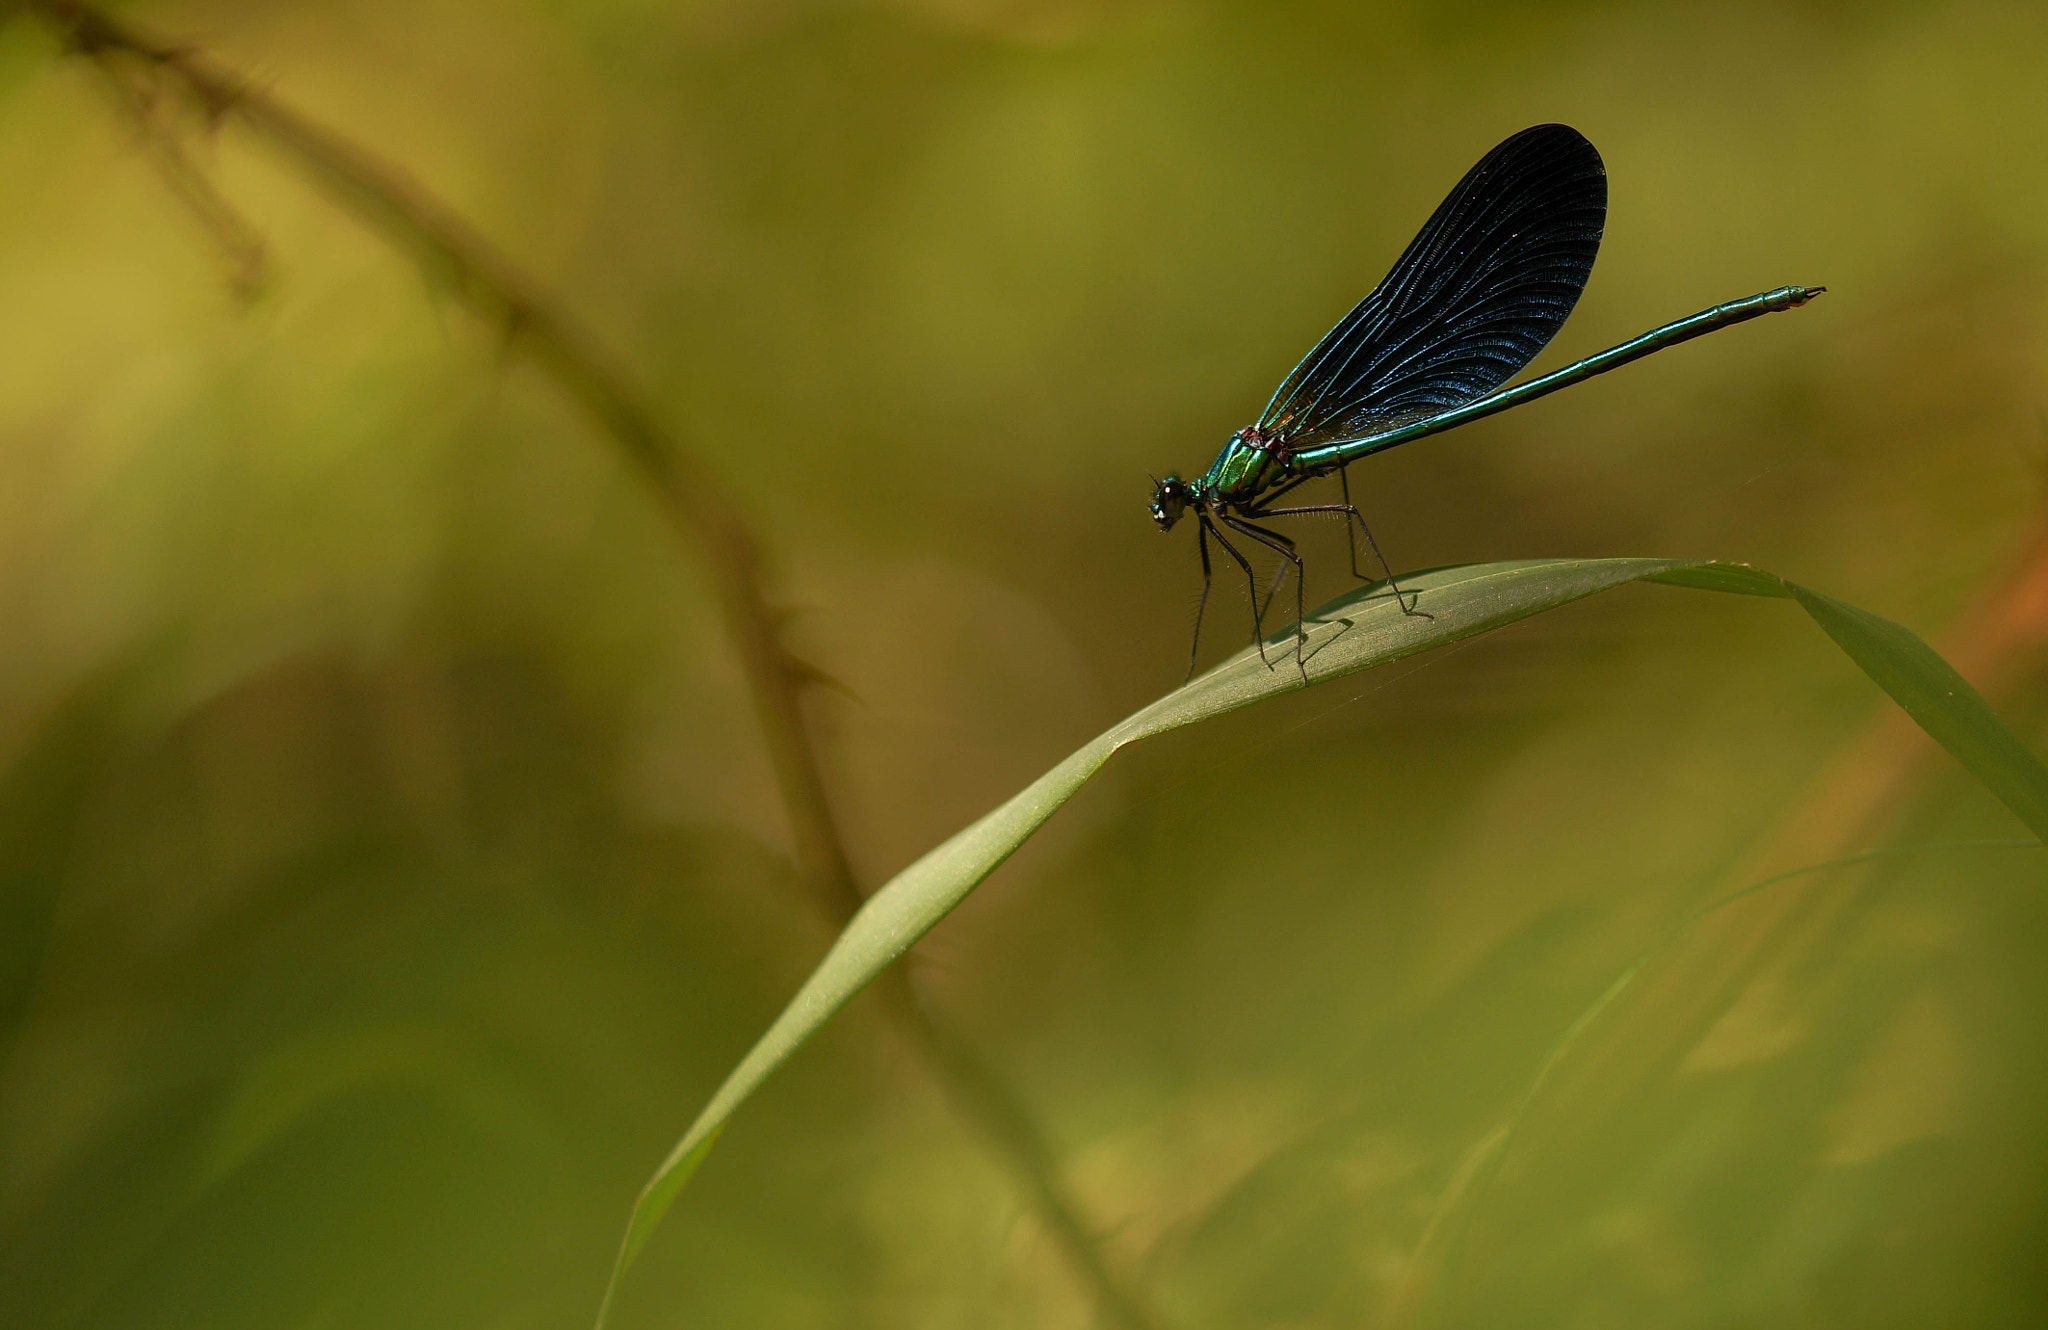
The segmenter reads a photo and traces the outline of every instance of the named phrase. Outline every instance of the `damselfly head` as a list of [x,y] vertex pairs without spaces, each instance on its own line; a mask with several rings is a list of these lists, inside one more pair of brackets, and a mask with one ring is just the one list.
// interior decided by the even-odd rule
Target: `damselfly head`
[[1192,489],[1177,476],[1171,475],[1156,483],[1148,509],[1152,518],[1162,531],[1169,530],[1194,498]]

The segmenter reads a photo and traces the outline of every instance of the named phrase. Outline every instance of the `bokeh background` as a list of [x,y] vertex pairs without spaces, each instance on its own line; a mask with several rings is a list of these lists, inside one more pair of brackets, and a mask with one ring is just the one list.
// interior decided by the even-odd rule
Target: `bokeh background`
[[[846,686],[811,698],[836,810],[869,888],[1181,676],[1197,575],[1191,538],[1145,520],[1146,471],[1199,468],[1493,142],[1547,119],[1579,126],[1609,163],[1609,236],[1582,305],[1539,367],[1779,283],[1827,284],[1827,297],[1359,468],[1353,488],[1397,567],[1531,556],[1632,554],[1745,558],[1943,638],[2028,550],[2048,443],[2048,13],[2035,3],[1230,3],[1226,0],[782,0],[189,3],[124,8],[407,168],[590,325],[761,532],[798,649]],[[831,937],[791,870],[788,832],[706,575],[612,446],[503,338],[234,124],[184,140],[233,225],[182,202],[104,83],[36,18],[0,8],[0,1320],[18,1326],[555,1327],[589,1323],[634,1190]],[[1159,1327],[2022,1325],[2048,1319],[2048,896],[2039,852],[1938,848],[1775,887],[1683,934],[1543,1083],[1494,1168],[1473,1167],[1576,1017],[1693,910],[1743,881],[1830,790],[1883,698],[1788,605],[1644,586],[1149,744],[1124,756],[918,950],[918,989],[1030,1111],[1107,1259]],[[1005,1165],[864,999],[747,1106],[634,1271],[618,1314],[632,1327],[1087,1327],[1098,1314]],[[1944,759],[1846,850],[2021,836],[2019,825]],[[2004,660],[1996,700],[2037,749],[2048,744],[2047,657]],[[1340,535],[1313,528],[1311,595],[1342,590]],[[1219,598],[1211,653],[1241,641],[1242,595]]]

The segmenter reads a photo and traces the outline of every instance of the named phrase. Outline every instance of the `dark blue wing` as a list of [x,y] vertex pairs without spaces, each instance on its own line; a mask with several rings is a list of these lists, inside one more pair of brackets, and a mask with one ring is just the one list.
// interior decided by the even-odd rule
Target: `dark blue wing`
[[1601,238],[1606,207],[1606,177],[1599,154],[1581,134],[1565,125],[1547,124],[1524,130],[1492,149],[1452,190],[1380,284],[1325,335],[1279,386],[1257,426],[1300,446],[1368,435],[1472,401],[1499,386],[1534,358],[1564,323],[1587,281]]

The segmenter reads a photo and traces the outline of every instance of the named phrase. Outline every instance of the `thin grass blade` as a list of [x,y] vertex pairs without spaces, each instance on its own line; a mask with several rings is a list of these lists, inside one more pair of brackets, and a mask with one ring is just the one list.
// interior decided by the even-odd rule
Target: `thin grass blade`
[[[1125,745],[1175,728],[1480,634],[1626,583],[1648,580],[1705,590],[1796,600],[1857,664],[2037,835],[2048,841],[2048,771],[1978,693],[1919,638],[1898,624],[1743,564],[1659,559],[1523,561],[1452,567],[1403,576],[1404,590],[1420,594],[1433,620],[1404,614],[1384,583],[1360,588],[1317,609],[1305,621],[1304,671],[1267,667],[1250,647],[1093,739],[1012,799],[930,852],[871,896],[771,1027],[732,1071],[643,1189],[634,1208],[597,1320],[603,1327],[623,1276],[735,1111],[811,1035],[960,902]],[[1292,627],[1269,639],[1269,653],[1292,654]]]

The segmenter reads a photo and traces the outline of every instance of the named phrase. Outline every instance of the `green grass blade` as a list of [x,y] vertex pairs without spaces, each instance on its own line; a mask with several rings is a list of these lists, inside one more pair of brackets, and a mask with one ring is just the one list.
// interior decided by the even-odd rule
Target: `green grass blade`
[[[1647,580],[1729,593],[1797,600],[1834,640],[1920,724],[1979,778],[2034,832],[2048,840],[2048,772],[1979,695],[1925,644],[1899,625],[1742,564],[1655,559],[1525,561],[1451,567],[1405,576],[1402,584],[1434,618],[1405,615],[1382,583],[1330,601],[1307,616],[1304,663],[1308,684],[1320,683],[1474,636],[1626,583]],[[1307,686],[1294,664],[1291,629],[1268,639],[1269,668],[1250,647],[1095,738],[1003,805],[940,845],[878,890],[852,920],[776,1021],[724,1081],[636,1200],[597,1322],[602,1328],[621,1279],[735,1110],[814,1032],[951,910],[1126,744]]]
[[1990,789],[2035,835],[2048,842],[2048,788],[2041,779],[2042,763],[1994,711],[1986,700],[1937,653],[1903,626],[1810,589],[1787,583],[1787,588],[1829,636],[1933,738]]
[[1901,625],[1811,589],[1745,565],[1716,563],[1685,566],[1652,576],[1654,581],[1734,593],[1789,598],[1798,602],[1838,646],[1920,726],[1990,790],[2034,834],[2048,842],[2048,784],[2042,764],[1980,694],[1925,642]]

